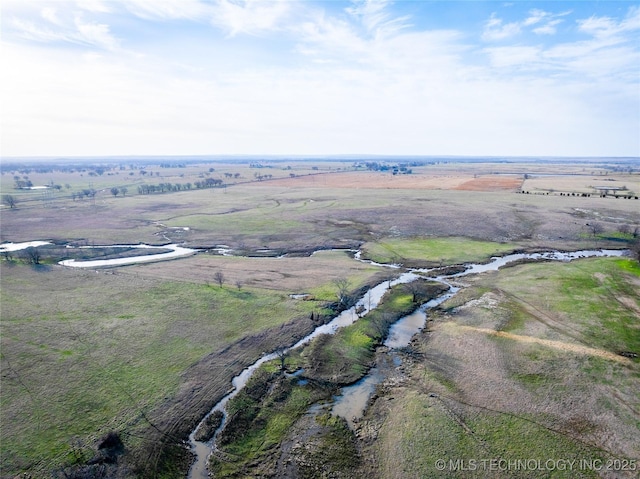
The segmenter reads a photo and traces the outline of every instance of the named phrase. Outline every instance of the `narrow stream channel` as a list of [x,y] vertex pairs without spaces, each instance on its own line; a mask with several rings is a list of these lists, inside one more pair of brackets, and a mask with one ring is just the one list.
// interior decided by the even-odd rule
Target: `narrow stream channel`
[[[437,306],[457,293],[461,289],[449,282],[468,275],[497,270],[507,264],[522,260],[531,260],[570,261],[581,258],[611,256],[618,257],[626,254],[627,250],[585,250],[574,252],[555,252],[511,254],[501,257],[493,257],[488,264],[468,264],[463,272],[427,279],[443,283],[450,287],[449,291],[423,305],[414,312],[400,319],[390,328],[388,337],[384,344],[390,349],[390,359],[396,364],[400,358],[394,357],[394,350],[408,345],[412,337],[425,326],[427,318],[427,311]],[[226,418],[225,409],[227,402],[239,393],[256,370],[264,363],[277,358],[275,352],[262,357],[232,380],[233,390],[213,407],[188,437],[196,458],[188,474],[188,479],[209,479],[207,468],[208,458],[214,449],[216,437],[225,425]],[[399,278],[391,282],[385,281],[372,288],[351,308],[343,312],[328,323],[319,327],[291,347],[287,351],[303,346],[321,334],[333,334],[339,329],[349,325],[376,307],[387,289],[391,286],[410,282],[419,278],[421,273],[426,273],[434,270],[424,269],[415,269],[401,274]],[[376,385],[385,378],[380,369],[374,367],[365,377],[353,385],[342,389],[342,395],[335,398],[333,412],[349,420],[361,415]],[[195,440],[195,434],[208,417],[216,411],[223,412],[223,421],[211,440],[205,443]],[[380,265],[398,269],[399,265]],[[362,262],[358,253],[353,258]],[[359,315],[355,311],[361,311]]]
[[[457,293],[460,288],[451,283],[456,279],[468,275],[497,270],[507,264],[522,260],[570,261],[581,258],[611,256],[618,257],[627,254],[627,250],[584,250],[573,252],[553,252],[512,254],[501,257],[495,257],[485,264],[467,264],[463,272],[428,279],[442,283],[450,287],[446,293],[426,303],[412,313],[400,319],[392,325],[384,345],[389,348],[389,356],[381,361],[392,361],[395,366],[400,365],[400,359],[395,350],[407,346],[413,336],[425,326],[428,310],[437,306]],[[274,352],[263,356],[232,379],[233,391],[220,400],[190,434],[189,441],[196,458],[188,474],[188,479],[209,479],[207,468],[208,458],[215,447],[215,439],[226,422],[225,407],[229,400],[239,393],[253,374],[263,363],[278,358]],[[330,322],[317,328],[313,332],[296,343],[288,351],[303,346],[322,334],[333,334],[339,329],[354,323],[358,319],[377,307],[386,290],[391,286],[410,282],[419,278],[421,273],[427,273],[434,270],[424,269],[414,269],[401,274],[396,280],[383,282],[370,289],[354,306],[338,315]],[[365,377],[353,385],[342,389],[341,395],[334,398],[333,413],[346,418],[353,427],[352,419],[363,414],[367,403],[377,384],[384,380],[383,368],[373,367]],[[68,267],[90,268],[121,265],[163,260],[194,254],[198,251],[173,244],[158,247],[140,244],[138,245],[112,245],[107,247],[170,249],[168,253],[103,260],[94,260],[84,261],[66,260],[58,263]],[[210,441],[205,443],[195,440],[195,435],[198,429],[215,410],[223,413],[222,423]],[[27,248],[48,245],[50,241],[36,241],[21,243],[0,243],[0,251],[12,252]],[[390,264],[386,265],[360,259],[360,252],[356,252],[353,259],[389,268],[400,269],[400,265]],[[88,248],[100,248],[100,246],[88,246]]]
[[[575,252],[550,252],[513,254],[492,258],[490,262],[485,264],[468,264],[466,270],[455,274],[438,276],[430,279],[447,285],[451,288],[442,295],[426,303],[410,314],[400,319],[392,325],[384,345],[389,348],[388,355],[392,359],[395,367],[401,366],[401,359],[395,350],[408,346],[413,336],[425,327],[428,316],[428,310],[434,308],[455,295],[461,289],[449,282],[463,276],[490,271],[495,271],[507,264],[522,260],[534,261],[538,260],[561,261],[566,262],[581,258],[624,255],[627,251],[619,250],[584,250]],[[335,397],[332,412],[344,418],[353,429],[355,425],[354,419],[362,417],[376,386],[384,380],[385,376],[379,367],[371,370],[370,374],[354,384],[343,388],[340,395]],[[426,273],[432,270],[418,270],[413,271]]]
[[76,248],[83,249],[122,248],[156,249],[160,250],[169,249],[170,251],[163,253],[125,257],[112,259],[100,260],[86,260],[80,261],[72,259],[60,261],[59,265],[78,268],[92,268],[127,265],[148,262],[162,261],[195,254],[197,250],[192,249],[179,246],[175,244],[170,244],[162,246],[153,246],[145,244],[139,244],[137,245],[122,245],[100,246],[80,246]]

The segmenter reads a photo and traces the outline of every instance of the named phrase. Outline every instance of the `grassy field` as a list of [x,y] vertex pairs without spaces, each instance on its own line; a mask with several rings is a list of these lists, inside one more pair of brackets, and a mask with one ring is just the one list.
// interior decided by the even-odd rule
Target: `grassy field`
[[[184,470],[180,462],[162,470],[168,443],[184,458],[182,441],[211,405],[227,392],[232,376],[266,352],[296,341],[329,315],[328,305],[337,300],[336,280],[347,278],[352,292],[398,272],[356,261],[339,248],[361,248],[374,261],[432,265],[477,261],[515,249],[625,247],[640,222],[639,201],[578,195],[601,181],[638,190],[639,174],[617,160],[554,162],[431,162],[415,166],[410,176],[370,170],[354,161],[323,161],[189,162],[183,164],[106,160],[99,165],[52,170],[2,165],[0,189],[17,197],[17,207],[0,206],[1,241],[51,240],[61,244],[176,243],[203,249],[198,255],[173,261],[88,271],[58,267],[53,256],[42,266],[27,265],[20,252],[0,265],[2,381],[0,447],[2,478],[26,472],[38,478],[61,466],[89,460],[106,432],[117,431],[125,444],[127,466],[138,476],[179,477]],[[384,403],[396,420],[409,421],[421,402],[431,404],[430,420],[412,417],[417,425],[449,420],[462,446],[454,451],[478,453],[482,450],[457,419],[491,443],[518,442],[505,431],[511,427],[537,444],[556,441],[558,450],[581,455],[637,457],[637,360],[624,356],[638,353],[638,267],[624,260],[590,260],[567,264],[527,265],[464,281],[467,286],[448,306],[409,357],[409,389],[392,388],[394,399]],[[430,475],[431,457],[407,453],[413,432],[403,427],[404,439],[381,426],[380,441],[361,438],[358,455],[378,446],[379,463],[366,459],[361,466],[377,463],[393,478],[394,460],[404,456],[412,461],[408,473]],[[317,353],[330,353],[330,346],[345,352],[372,345],[363,323]],[[303,422],[290,426],[278,415],[269,434],[270,447],[297,430],[304,438]],[[141,195],[138,186],[192,183],[192,189]],[[309,424],[342,445],[341,424]],[[46,194],[41,190],[14,190],[17,180],[61,186]],[[337,374],[338,361],[327,355],[327,369],[315,371],[323,379]],[[195,182],[219,178],[228,186],[196,189]],[[355,360],[343,373],[352,380],[367,364]],[[222,244],[244,257],[225,257],[211,251]],[[306,404],[309,398],[293,395],[291,408]],[[291,294],[310,294],[311,301],[293,300]],[[94,197],[72,195],[86,189],[96,190]],[[225,274],[222,287],[214,280],[217,272]],[[589,227],[596,221],[602,228],[597,235]],[[440,394],[440,403],[428,395],[432,390]]]
[[[623,225],[634,227],[640,223],[637,200],[572,196],[564,193],[582,193],[602,179],[605,185],[626,186],[629,191],[640,190],[640,174],[615,171],[623,167],[614,163],[607,170],[603,164],[461,163],[449,162],[416,167],[414,174],[395,176],[388,172],[352,171],[355,164],[342,162],[291,162],[252,168],[249,164],[219,162],[164,168],[154,165],[137,166],[132,171],[129,164],[119,165],[101,175],[90,176],[81,170],[23,174],[2,168],[2,192],[17,196],[17,208],[1,207],[2,241],[21,241],[45,239],[106,244],[118,242],[159,244],[168,241],[186,242],[190,245],[211,247],[220,244],[247,251],[269,248],[284,250],[353,245],[395,237],[464,237],[493,242],[522,242],[532,246],[553,244],[569,247],[589,240],[589,223],[599,222],[605,232],[615,232]],[[230,186],[139,195],[137,186],[164,183],[192,183],[215,177]],[[520,194],[521,187],[507,189],[492,186],[491,180],[480,190],[466,189],[465,184],[473,184],[484,179],[519,176],[532,173],[523,183],[533,182],[529,194]],[[14,176],[28,176],[36,184],[51,183],[63,185],[46,199],[42,191],[13,190]],[[72,192],[90,187],[96,191],[95,197],[72,198]],[[126,195],[113,196],[109,188],[128,185]]]
[[[520,265],[470,279],[470,286],[443,306],[443,312],[433,315],[429,328],[412,343],[416,353],[406,358],[412,365],[402,387],[382,387],[382,400],[377,400],[361,430],[364,439],[371,428],[381,428],[371,452],[380,477],[508,477],[607,477],[608,472],[587,467],[591,464],[636,463],[640,459],[639,420],[640,361],[620,355],[622,351],[639,351],[640,329],[640,269],[635,261],[620,259],[592,259],[566,263]],[[490,470],[490,461],[534,461],[544,466],[533,473],[517,466]],[[637,477],[637,468],[612,472],[615,477]],[[584,466],[566,467],[571,460]]]
[[426,262],[433,265],[446,265],[470,262],[485,262],[492,256],[509,253],[518,248],[516,244],[499,244],[488,242],[470,240],[459,238],[440,238],[426,239],[422,238],[406,239],[389,239],[363,245],[363,256],[376,262],[383,263],[399,263],[407,265],[417,262]]
[[[2,264],[1,279],[2,291],[2,445],[3,469],[9,471],[28,470],[41,471],[88,455],[92,440],[111,429],[136,435],[143,414],[149,414],[166,398],[176,395],[186,370],[212,352],[219,351],[240,339],[309,315],[312,311],[322,315],[325,301],[300,301],[289,298],[287,292],[273,286],[262,288],[243,283],[240,289],[232,283],[218,287],[209,268],[227,272],[226,265],[242,258],[200,257],[199,267],[209,269],[209,276],[171,277],[171,264],[183,266],[178,262],[129,267],[98,272],[66,269],[55,266],[32,267],[18,263]],[[304,275],[309,290],[327,291],[326,301],[336,301],[335,287],[331,293],[331,279],[342,262],[337,254],[326,253],[325,258],[313,259],[315,276]],[[380,269],[351,261],[355,267],[339,271],[357,287]],[[292,264],[272,259],[248,260],[256,266],[268,262],[271,274],[284,277]],[[160,266],[166,274],[166,280],[152,271]],[[249,283],[262,283],[255,275]]]

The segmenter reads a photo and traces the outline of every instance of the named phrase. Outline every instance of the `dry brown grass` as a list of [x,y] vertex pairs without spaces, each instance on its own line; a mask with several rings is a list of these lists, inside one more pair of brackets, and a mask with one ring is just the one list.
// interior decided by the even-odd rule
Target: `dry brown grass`
[[305,187],[347,188],[360,189],[407,189],[440,190],[500,191],[504,190],[511,191],[517,190],[522,182],[522,176],[499,176],[493,175],[482,177],[478,177],[472,173],[456,173],[446,174],[418,173],[407,175],[394,175],[390,173],[360,172],[342,172],[280,179],[257,184],[259,185],[280,186],[296,188]]
[[215,284],[214,275],[218,271],[223,273],[226,287],[235,287],[239,281],[242,286],[247,286],[293,293],[304,293],[329,284],[339,278],[349,278],[354,285],[365,280],[383,269],[361,262],[354,261],[345,251],[321,251],[309,257],[259,258],[231,257],[203,254],[171,262],[171,268],[162,263],[130,266],[118,270],[122,273],[146,277]]
[[631,175],[627,174],[594,175],[580,174],[582,175],[552,176],[534,176],[524,181],[522,189],[534,192],[577,193],[584,193],[597,194],[593,187],[597,186],[624,187],[638,195],[640,194],[640,175],[636,174]]
[[522,188],[522,179],[518,177],[496,176],[491,176],[489,177],[480,177],[467,181],[456,188],[460,190],[479,191],[516,191]]
[[[157,244],[170,240],[198,247],[226,244],[235,248],[253,250],[267,247],[283,251],[311,249],[330,246],[350,247],[386,236],[462,236],[494,241],[525,241],[536,247],[573,247],[570,243],[588,236],[587,222],[599,221],[607,231],[615,231],[623,223],[634,227],[640,223],[640,210],[638,201],[593,197],[589,198],[560,196],[561,191],[587,191],[594,179],[614,180],[609,183],[639,189],[640,175],[587,175],[557,176],[576,169],[566,165],[538,165],[537,170],[548,174],[555,171],[556,177],[533,177],[520,186],[526,166],[490,164],[458,165],[451,164],[417,168],[411,175],[364,171],[319,173],[290,178],[274,175],[274,179],[235,185],[224,190],[195,190],[144,196],[132,192],[126,197],[113,198],[108,192],[99,192],[95,202],[60,197],[47,208],[40,202],[0,210],[3,242],[48,239],[61,241],[78,240],[98,244],[143,242]],[[517,194],[521,189],[530,190],[532,195]]]
[[[412,343],[413,355],[405,357],[406,379],[398,385],[385,386],[358,431],[364,442],[364,449],[376,466],[368,472],[385,478],[437,476],[433,465],[438,457],[447,460],[493,457],[514,459],[533,458],[573,458],[580,460],[594,457],[640,459],[640,443],[637,432],[640,409],[638,398],[638,363],[603,347],[589,332],[608,316],[603,311],[587,319],[583,314],[559,309],[563,297],[549,295],[562,269],[571,268],[588,280],[594,270],[607,272],[608,287],[625,289],[634,282],[634,277],[616,269],[611,261],[606,269],[603,262],[550,266],[540,265],[520,266],[464,279],[468,287],[442,307],[446,310],[432,314],[428,327]],[[606,289],[594,293],[587,301],[592,308],[616,311],[628,318],[637,318],[637,295],[617,304],[615,291]],[[618,471],[612,476],[601,470],[601,477],[637,478],[635,471]],[[510,471],[498,471],[488,477],[530,477]],[[577,471],[568,471],[558,477],[576,477]],[[460,472],[450,477],[472,477]],[[607,335],[621,334],[611,330]]]

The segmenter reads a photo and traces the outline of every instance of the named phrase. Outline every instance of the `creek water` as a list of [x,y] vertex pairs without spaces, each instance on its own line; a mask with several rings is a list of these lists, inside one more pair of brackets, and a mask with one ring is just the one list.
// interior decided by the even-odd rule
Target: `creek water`
[[[424,327],[427,319],[427,311],[437,306],[457,293],[461,288],[452,284],[455,279],[468,275],[497,270],[507,264],[523,260],[536,261],[540,260],[561,261],[570,261],[580,258],[608,256],[623,256],[628,252],[624,250],[585,250],[574,252],[554,252],[513,254],[500,257],[494,257],[487,264],[467,264],[464,271],[449,275],[444,275],[429,279],[449,286],[449,291],[426,303],[412,313],[400,319],[392,325],[384,345],[389,348],[389,357],[382,361],[392,361],[394,366],[399,366],[399,356],[393,351],[408,345],[412,337]],[[214,451],[216,437],[224,427],[226,419],[225,408],[228,401],[240,392],[255,371],[264,363],[277,358],[276,352],[263,356],[232,380],[233,390],[215,405],[192,432],[189,437],[192,450],[196,457],[188,475],[188,479],[208,479],[207,463],[209,455]],[[414,269],[401,274],[396,280],[383,282],[373,287],[351,308],[342,312],[328,323],[317,328],[313,332],[286,350],[289,351],[303,346],[322,334],[334,334],[338,329],[350,325],[376,307],[387,289],[396,284],[408,283],[421,277],[420,273],[429,273],[433,269]],[[342,389],[341,395],[334,398],[333,413],[346,418],[351,424],[353,418],[361,416],[374,389],[385,377],[384,371],[389,369],[388,365],[384,367],[373,367],[366,376],[353,385]],[[208,417],[216,411],[224,413],[222,423],[211,440],[205,443],[195,440],[195,434]],[[354,260],[361,261],[359,253],[355,253]],[[379,265],[399,269],[398,265]]]
[[[573,252],[562,252],[556,251],[537,253],[520,253],[491,258],[491,261],[485,264],[467,264],[467,269],[461,272],[449,275],[443,275],[430,279],[450,286],[447,292],[421,306],[414,312],[398,320],[390,329],[387,339],[384,344],[389,348],[388,355],[394,359],[394,367],[401,366],[401,360],[395,350],[408,346],[413,336],[423,329],[428,318],[428,310],[439,305],[456,294],[461,288],[449,282],[464,276],[497,270],[507,264],[523,260],[532,261],[538,261],[542,260],[566,262],[581,258],[611,256],[621,256],[627,253],[623,250],[584,250]],[[377,367],[372,369],[371,377],[367,376],[352,385],[342,389],[342,395],[334,397],[333,413],[345,418],[353,428],[354,420],[361,417],[376,386],[385,379],[384,371],[391,371],[388,367]],[[414,272],[428,273],[433,270],[425,269],[418,269]]]
[[[570,261],[581,258],[625,255],[627,250],[583,250],[574,252],[553,252],[512,254],[493,258],[487,264],[467,264],[464,271],[449,275],[444,275],[428,279],[446,284],[450,288],[447,292],[423,305],[412,313],[399,319],[390,329],[384,345],[389,349],[388,357],[381,358],[379,366],[372,368],[365,377],[353,385],[342,389],[340,396],[334,398],[333,413],[344,417],[353,425],[352,419],[362,415],[375,388],[385,377],[385,372],[401,364],[397,350],[408,345],[412,337],[423,328],[427,320],[428,310],[437,306],[457,293],[460,288],[452,284],[456,278],[496,270],[510,263],[526,260]],[[239,393],[253,374],[261,365],[278,357],[275,352],[263,356],[232,379],[233,390],[216,404],[189,436],[190,445],[196,457],[188,475],[188,479],[208,479],[207,461],[215,446],[215,438],[226,423],[225,407],[229,400]],[[338,330],[353,323],[373,309],[377,307],[387,289],[398,284],[408,283],[421,277],[421,273],[428,273],[435,270],[425,269],[415,269],[402,273],[397,279],[378,284],[365,293],[355,305],[339,314],[330,322],[317,328],[313,332],[290,347],[287,351],[303,346],[322,334],[333,334]],[[105,260],[93,260],[83,261],[69,260],[59,261],[61,265],[80,268],[92,268],[123,265],[171,259],[195,254],[197,250],[174,245],[154,246],[139,244],[134,245],[85,246],[79,248],[134,248],[171,249],[170,252]],[[222,424],[209,442],[195,441],[195,435],[198,429],[215,410],[223,413]],[[16,251],[27,248],[47,245],[50,241],[34,241],[21,243],[4,243],[0,245],[0,252]],[[367,262],[378,266],[401,269],[401,265],[376,263],[360,259],[360,252],[355,252],[354,260]]]
[[9,242],[0,244],[0,252],[11,252],[18,251],[32,247],[36,247],[51,244],[51,241],[32,241],[28,242],[15,243]]
[[[70,249],[90,249],[113,248],[122,248],[151,249],[164,250],[169,249],[170,251],[163,253],[133,256],[112,259],[100,260],[91,260],[81,261],[72,259],[59,261],[59,265],[78,268],[92,268],[127,265],[146,262],[161,261],[195,254],[198,250],[182,247],[175,244],[170,244],[162,246],[153,246],[141,243],[136,245],[113,245],[91,246],[66,246]],[[53,244],[49,241],[36,240],[34,241],[15,243],[9,242],[0,244],[0,253],[5,252],[13,252],[22,250],[32,247],[37,247]]]
[[187,248],[172,244],[161,246],[154,246],[143,244],[136,245],[121,245],[99,246],[80,246],[76,248],[96,249],[103,248],[128,248],[151,249],[168,249],[172,251],[162,253],[101,260],[92,260],[80,261],[72,259],[60,261],[58,264],[65,266],[79,268],[92,268],[127,265],[148,262],[161,261],[195,254],[197,250]]

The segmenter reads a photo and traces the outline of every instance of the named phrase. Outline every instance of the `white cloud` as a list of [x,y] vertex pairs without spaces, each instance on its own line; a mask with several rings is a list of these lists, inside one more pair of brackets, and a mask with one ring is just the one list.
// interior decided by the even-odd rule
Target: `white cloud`
[[628,12],[627,16],[619,22],[609,17],[601,17],[593,16],[588,19],[578,21],[578,25],[580,30],[597,38],[609,38],[623,33],[640,29],[640,7],[631,7]]
[[557,25],[564,21],[560,19],[556,19],[548,22],[544,25],[533,29],[533,32],[539,35],[552,35],[556,34],[557,30]]
[[[185,11],[177,11],[184,2],[130,2],[108,4],[115,16],[73,8],[64,15],[59,8],[45,14],[41,4],[14,24],[22,37],[43,42],[67,42],[101,48],[43,48],[35,43],[17,42],[3,44],[3,154],[55,155],[264,153],[281,154],[377,153],[398,154],[610,155],[637,152],[637,97],[639,53],[632,40],[633,10],[623,19],[594,17],[577,24],[590,38],[576,41],[535,38],[535,44],[526,43],[532,35],[522,35],[516,44],[500,44],[485,48],[471,44],[473,33],[456,30],[425,30],[408,24],[413,20],[395,13],[389,2],[355,2],[346,10],[305,3],[239,1],[185,2]],[[494,14],[485,24],[487,38],[507,40],[519,33],[551,34],[561,20],[560,15],[532,9],[517,22],[506,23]],[[167,32],[167,43],[160,47],[137,43],[116,20],[129,14],[125,20]],[[171,19],[197,20],[199,35],[211,23],[229,36],[221,41],[213,34],[205,56],[197,56],[206,49],[189,48],[195,37],[184,24]],[[276,36],[275,62],[234,61],[257,43],[264,52]],[[112,30],[121,35],[127,49],[120,48]]]
[[213,5],[211,23],[225,31],[232,37],[239,34],[257,35],[266,32],[280,29],[294,7],[293,3],[281,0],[277,0],[266,2],[258,0],[243,0],[239,1],[225,0],[219,0]]
[[392,2],[385,0],[353,0],[354,6],[346,9],[347,13],[356,19],[363,25],[367,32],[377,38],[388,37],[394,35],[410,26],[409,21],[411,17],[405,16],[394,16],[389,13],[388,8]]
[[430,69],[430,75],[445,75],[452,70],[457,70],[458,74],[465,70],[458,64],[456,69],[450,67],[467,47],[460,44],[462,36],[459,32],[451,30],[416,31],[409,29],[408,16],[394,16],[387,11],[388,2],[361,2],[347,10],[348,16],[332,16],[320,11],[310,13],[305,21],[294,30],[298,41],[297,52],[313,58],[315,62],[333,65],[342,65],[351,69],[358,68],[371,69],[395,76],[425,68]]
[[132,13],[141,18],[151,20],[165,20],[188,19],[195,20],[204,18],[208,15],[210,10],[206,4],[196,0],[122,0],[123,5]]
[[367,41],[363,39],[357,34],[349,23],[344,20],[331,17],[318,13],[297,27],[295,32],[299,39],[297,50],[303,54],[315,57],[323,61],[350,61],[361,62],[366,60],[368,49]]
[[525,26],[529,26],[537,24],[545,18],[550,14],[542,10],[534,9],[529,12],[530,16],[524,20],[523,25]]
[[101,0],[76,0],[76,7],[80,9],[85,10],[89,12],[100,13],[107,13],[111,12],[111,8],[109,7],[108,3]]
[[568,15],[570,11],[558,13],[553,13],[538,9],[533,9],[528,12],[528,16],[524,20],[507,23],[503,23],[502,19],[498,18],[495,11],[485,23],[482,38],[485,41],[498,41],[507,39],[515,36],[523,31],[530,29],[536,34],[541,35],[554,35],[557,31],[557,26],[564,21],[561,17]]
[[489,55],[492,66],[498,68],[511,67],[515,66],[530,69],[534,69],[539,68],[540,64],[542,51],[540,47],[528,46],[506,46],[502,47],[496,47],[484,49],[485,53]]
[[58,25],[60,24],[60,20],[58,19],[56,10],[50,7],[46,7],[41,10],[41,16],[46,20],[51,23]]
[[100,47],[109,50],[115,50],[119,45],[119,40],[112,36],[108,25],[90,21],[88,22],[84,21],[81,16],[77,16],[74,22],[78,33],[73,35],[79,42]]
[[85,21],[81,15],[77,14],[72,22],[67,19],[61,19],[51,10],[44,10],[41,15],[49,22],[44,25],[14,17],[10,22],[17,35],[24,39],[44,43],[62,42],[88,46],[109,50],[115,50],[119,45],[119,40],[111,34],[109,25],[90,21]]
[[486,41],[496,41],[505,39],[517,35],[521,30],[521,26],[519,22],[504,23],[494,12],[489,19],[485,23],[482,39]]

